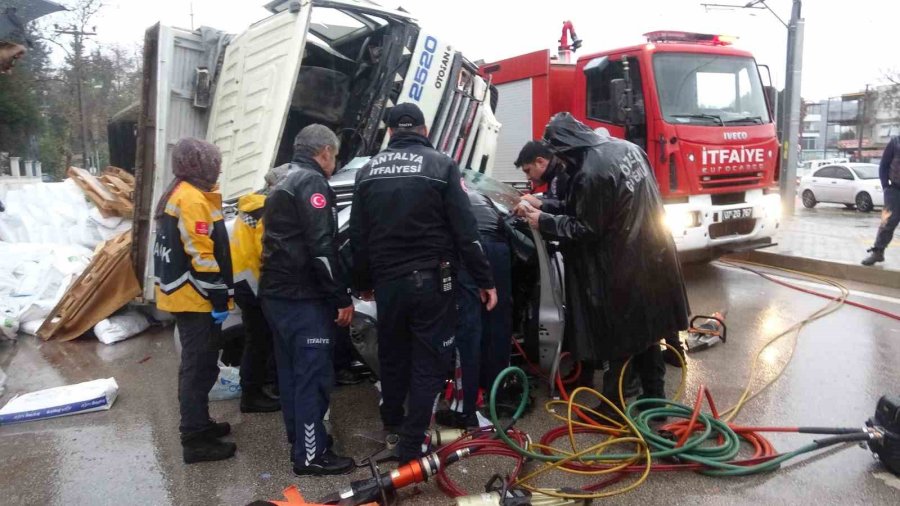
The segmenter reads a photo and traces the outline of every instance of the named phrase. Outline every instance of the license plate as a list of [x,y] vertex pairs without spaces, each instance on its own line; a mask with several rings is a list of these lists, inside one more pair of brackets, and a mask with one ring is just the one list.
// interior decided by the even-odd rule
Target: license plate
[[731,220],[745,218],[752,218],[753,207],[749,207],[747,208],[731,209],[722,211],[722,221],[726,221]]

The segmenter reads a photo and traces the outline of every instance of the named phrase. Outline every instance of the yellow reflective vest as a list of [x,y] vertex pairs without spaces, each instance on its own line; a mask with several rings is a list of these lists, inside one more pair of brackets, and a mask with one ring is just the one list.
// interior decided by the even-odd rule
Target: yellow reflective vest
[[170,312],[208,312],[214,309],[221,311],[231,307],[232,269],[228,236],[223,218],[221,196],[217,191],[205,192],[186,182],[181,182],[174,190],[166,204],[164,216],[158,220],[153,252],[157,308]]
[[236,290],[250,290],[254,296],[257,294],[262,255],[262,241],[264,230],[262,218],[266,196],[259,194],[249,194],[241,197],[238,201],[238,217],[235,221],[232,231],[231,240],[231,254],[233,265],[234,281]]

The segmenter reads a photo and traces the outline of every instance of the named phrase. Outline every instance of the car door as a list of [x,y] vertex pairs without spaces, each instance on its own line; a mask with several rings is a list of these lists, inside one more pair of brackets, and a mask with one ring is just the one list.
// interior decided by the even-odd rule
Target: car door
[[835,167],[831,166],[826,166],[815,171],[811,180],[810,186],[814,194],[817,201],[822,202],[832,202],[835,194],[834,185],[838,184],[836,183],[834,176],[836,172]]
[[855,177],[851,171],[847,167],[841,166],[834,166],[835,175],[834,182],[832,185],[833,191],[833,201],[846,204],[850,204],[854,203],[856,182]]

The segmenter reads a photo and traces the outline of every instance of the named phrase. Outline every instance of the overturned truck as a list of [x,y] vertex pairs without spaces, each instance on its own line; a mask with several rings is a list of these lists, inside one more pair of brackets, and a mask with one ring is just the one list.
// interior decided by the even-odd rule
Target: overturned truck
[[[151,211],[173,177],[170,151],[181,137],[202,137],[220,147],[223,159],[220,186],[224,202],[233,204],[240,196],[262,189],[264,174],[272,167],[290,161],[293,137],[306,125],[320,123],[332,128],[342,141],[334,180],[344,234],[353,187],[353,173],[387,144],[386,113],[398,103],[414,102],[423,110],[432,144],[457,162],[471,180],[475,175],[490,181],[500,126],[494,115],[498,98],[495,88],[477,73],[477,67],[442,39],[422,27],[406,11],[385,9],[365,0],[275,0],[265,6],[272,14],[235,36],[207,27],[191,31],[158,24],[146,30],[141,100],[137,113],[120,114],[114,119],[132,124],[111,124],[116,132],[136,132],[136,143],[110,141],[111,156],[135,160],[134,233],[132,260],[142,287],[140,299],[147,304],[154,301],[152,243],[155,232]],[[554,275],[542,247],[541,273],[544,280],[540,308],[535,294],[533,342],[540,340],[541,361],[549,371],[558,359],[562,330],[558,280],[552,297],[548,276]],[[357,301],[357,315],[351,330],[356,348],[374,362],[374,305]],[[552,314],[552,319],[543,318],[538,332],[538,315]]]
[[398,102],[415,102],[421,107],[429,124],[430,137],[435,146],[455,159],[462,167],[490,173],[499,125],[492,114],[490,85],[477,75],[477,68],[448,44],[419,27],[408,13],[380,8],[372,3],[341,0],[273,1],[266,6],[273,14],[249,27],[236,37],[208,27],[190,31],[157,24],[146,31],[144,50],[144,72],[140,110],[135,127],[137,134],[134,246],[135,271],[142,280],[144,300],[154,300],[151,243],[154,232],[152,208],[172,178],[171,149],[182,136],[205,138],[221,148],[223,161],[220,186],[225,202],[262,188],[264,175],[270,167],[290,161],[293,137],[307,124],[322,123],[333,129],[343,141],[338,164],[345,165],[377,153],[386,142],[385,113]]

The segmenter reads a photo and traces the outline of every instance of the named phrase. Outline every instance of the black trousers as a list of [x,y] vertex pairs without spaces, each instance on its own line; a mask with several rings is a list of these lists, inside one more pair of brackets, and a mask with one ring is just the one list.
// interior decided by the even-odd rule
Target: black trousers
[[[381,417],[385,426],[400,426],[399,458],[403,462],[425,455],[428,449],[428,433],[441,389],[451,364],[457,323],[456,298],[455,290],[445,293],[438,292],[439,283],[435,271],[416,271],[408,275],[376,284],[375,293],[378,315],[379,360],[381,371],[382,396]],[[408,411],[404,413],[404,400],[407,400]]]
[[208,393],[216,381],[219,371],[217,363],[218,353],[211,345],[211,340],[214,324],[210,313],[183,312],[175,313],[176,323],[182,348],[179,375],[178,393],[180,412],[180,432],[185,435],[206,429],[211,423],[209,415]]
[[456,288],[457,322],[455,342],[456,354],[456,368],[454,376],[454,399],[450,404],[450,408],[469,417],[475,416],[479,384],[479,379],[482,360],[482,320],[481,303],[478,289],[470,275],[465,271],[460,271]]
[[502,370],[509,366],[511,350],[513,301],[512,294],[511,254],[508,244],[504,242],[486,240],[482,244],[491,266],[498,297],[498,302],[493,310],[487,311],[485,307],[480,305],[482,328],[480,386],[485,389],[488,394],[495,380]]
[[334,337],[337,326],[334,322],[337,312],[333,305],[322,299],[295,300],[263,296],[262,301],[266,316],[273,330],[277,363],[282,414],[295,463],[308,465],[328,449],[328,435],[323,419],[328,409],[334,379],[332,362]]
[[[640,377],[643,394],[640,398],[665,398],[665,363],[659,343],[654,343],[645,350],[631,357],[629,368]],[[610,370],[604,377],[604,382],[602,390],[602,394],[614,403],[619,400],[618,385],[621,370],[628,358],[628,357],[610,360]],[[624,381],[628,381],[628,372]],[[610,377],[613,381],[605,381]]]
[[892,187],[888,187],[884,189],[884,204],[882,212],[881,222],[873,248],[883,251],[890,243],[893,238],[894,233],[900,222],[900,188]]
[[258,393],[261,387],[267,382],[272,355],[273,345],[273,335],[264,315],[260,301],[255,296],[236,291],[235,296],[235,301],[240,308],[245,332],[245,339],[243,353],[240,368],[240,379],[242,392],[253,393]]

